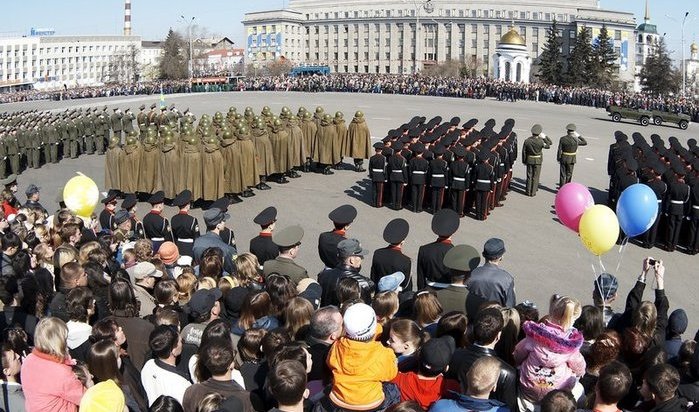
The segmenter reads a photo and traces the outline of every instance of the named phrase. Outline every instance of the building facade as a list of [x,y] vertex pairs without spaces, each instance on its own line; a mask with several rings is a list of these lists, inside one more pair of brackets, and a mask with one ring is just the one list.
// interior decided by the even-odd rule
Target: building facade
[[29,36],[28,37],[0,38],[0,90],[11,90],[32,87],[39,89],[53,89],[57,88],[96,85],[111,82],[124,82],[133,81],[138,66],[138,56],[141,46],[140,36]]
[[246,13],[243,22],[246,36],[246,63],[263,63],[283,56],[296,64],[328,65],[336,73],[396,73],[407,74],[421,71],[426,66],[452,60],[478,62],[484,75],[494,76],[496,69],[493,58],[500,39],[512,25],[525,41],[525,46],[535,70],[537,61],[546,41],[546,32],[556,18],[563,41],[562,50],[564,56],[568,55],[582,26],[590,27],[595,37],[604,25],[609,31],[619,55],[619,80],[633,82],[635,71],[635,19],[632,13],[600,9],[596,0],[498,0],[465,2],[453,0],[347,0],[342,2],[319,0],[291,0],[287,9]]

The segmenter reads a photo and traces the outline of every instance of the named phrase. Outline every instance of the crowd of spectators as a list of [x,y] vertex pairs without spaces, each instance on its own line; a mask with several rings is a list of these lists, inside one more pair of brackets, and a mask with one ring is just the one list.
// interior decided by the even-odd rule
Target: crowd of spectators
[[[687,336],[688,314],[680,308],[668,315],[670,303],[665,293],[665,269],[663,261],[645,258],[635,285],[628,291],[620,290],[616,276],[603,272],[592,283],[593,294],[573,296],[552,295],[548,301],[535,303],[514,294],[515,276],[508,273],[504,241],[491,238],[479,253],[472,245],[452,245],[449,237],[436,240],[448,248],[441,263],[450,275],[451,284],[433,283],[414,291],[405,274],[387,269],[368,278],[360,274],[361,266],[370,266],[368,253],[356,238],[347,238],[350,224],[336,226],[337,264],[309,277],[306,270],[290,274],[263,269],[293,266],[305,233],[298,225],[277,230],[271,222],[262,227],[281,251],[278,257],[261,263],[254,253],[241,252],[247,240],[237,239],[237,250],[224,242],[191,256],[181,255],[175,243],[145,240],[125,241],[121,227],[115,232],[87,223],[64,208],[49,216],[34,197],[32,204],[20,205],[10,222],[0,210],[2,362],[0,408],[9,411],[269,411],[508,412],[573,412],[577,409],[596,411],[676,412],[699,409],[699,351],[695,351],[697,336]],[[194,241],[194,247],[215,244],[229,217],[223,206],[205,211],[206,242]],[[642,300],[647,285],[653,285],[654,301]],[[231,249],[235,256],[232,268],[224,261]],[[114,217],[126,225],[130,217],[118,215]],[[401,243],[387,247],[400,253]],[[350,233],[364,238],[378,234]]]
[[55,100],[126,95],[218,91],[283,91],[373,93],[439,96],[480,99],[488,97],[506,101],[528,100],[533,101],[604,108],[613,105],[684,113],[690,115],[693,121],[699,121],[699,105],[695,99],[676,96],[653,97],[647,94],[582,87],[559,86],[540,83],[518,83],[496,79],[410,75],[370,74],[334,74],[326,76],[291,77],[285,76],[250,77],[240,79],[236,85],[221,85],[214,84],[191,88],[187,80],[179,81],[159,81],[139,83],[135,85],[108,85],[100,87],[82,87],[52,91],[27,90],[0,94],[0,103],[51,99]]

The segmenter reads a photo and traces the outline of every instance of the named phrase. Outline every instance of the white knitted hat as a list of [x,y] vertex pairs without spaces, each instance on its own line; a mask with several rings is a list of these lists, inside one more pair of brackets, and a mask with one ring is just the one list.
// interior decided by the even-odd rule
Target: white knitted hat
[[346,336],[350,339],[360,341],[369,341],[375,336],[376,330],[376,315],[372,307],[363,303],[357,303],[352,305],[346,310],[343,318],[343,322]]

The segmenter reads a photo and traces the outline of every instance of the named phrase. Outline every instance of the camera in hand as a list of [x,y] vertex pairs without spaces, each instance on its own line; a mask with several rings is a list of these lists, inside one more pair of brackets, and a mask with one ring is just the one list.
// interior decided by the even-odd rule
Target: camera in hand
[[656,260],[654,259],[649,259],[648,262],[650,266],[655,266],[656,262]]

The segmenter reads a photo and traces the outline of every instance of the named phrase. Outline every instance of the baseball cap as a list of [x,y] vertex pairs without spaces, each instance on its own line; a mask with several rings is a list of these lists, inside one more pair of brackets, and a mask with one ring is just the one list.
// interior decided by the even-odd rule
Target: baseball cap
[[377,292],[388,292],[393,291],[397,292],[400,290],[400,286],[405,279],[405,274],[399,271],[385,276],[379,279],[377,287]]
[[221,290],[217,288],[211,289],[202,289],[195,291],[190,300],[188,305],[195,318],[209,312],[214,306],[216,301],[218,301],[222,296]]
[[343,319],[343,323],[346,335],[350,340],[365,341],[369,341],[374,337],[376,330],[376,315],[372,307],[364,303],[357,303],[350,306],[345,312]]
[[444,371],[449,364],[455,350],[455,342],[453,337],[447,335],[429,340],[421,347],[419,356],[421,367],[436,374]]
[[130,268],[134,279],[138,280],[143,279],[147,277],[154,277],[159,278],[163,275],[162,271],[157,270],[155,266],[149,262],[141,262]]
[[355,239],[344,239],[338,243],[337,248],[339,258],[346,258],[352,256],[360,256],[362,257],[368,255],[368,250],[362,248],[359,240]]

